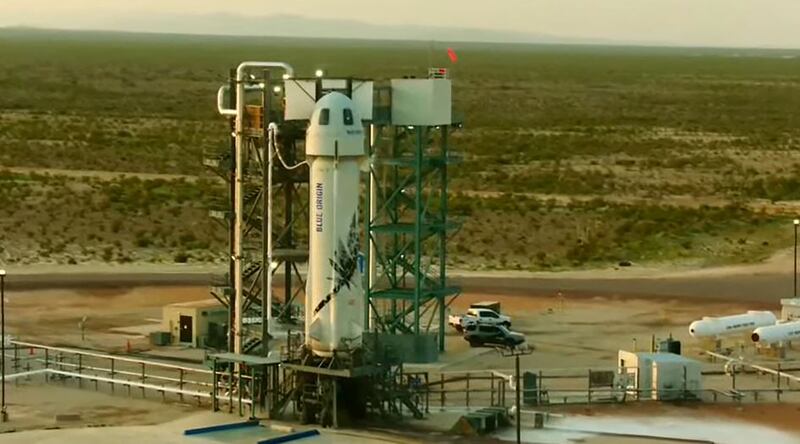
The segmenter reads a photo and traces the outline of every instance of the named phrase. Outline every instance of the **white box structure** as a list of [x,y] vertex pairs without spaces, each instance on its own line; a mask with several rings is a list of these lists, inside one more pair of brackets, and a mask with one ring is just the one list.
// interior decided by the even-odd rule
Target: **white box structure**
[[620,378],[625,381],[625,386],[630,396],[636,396],[637,390],[640,399],[668,400],[684,399],[684,394],[689,394],[700,399],[702,392],[702,363],[673,353],[637,353],[620,350],[618,354]]
[[800,298],[791,298],[787,299],[781,299],[782,310],[781,321],[796,321],[800,320]]
[[393,125],[406,126],[425,126],[448,125],[452,124],[452,82],[448,79],[395,79],[391,80],[392,96],[391,119]]
[[[314,110],[316,102],[316,81],[307,79],[290,79],[285,81],[284,87],[285,93],[285,108],[284,119],[288,121],[293,120],[309,120]],[[373,119],[373,93],[374,85],[373,81],[353,80],[352,87],[352,99],[354,103],[356,113],[364,120],[369,121]],[[347,87],[347,79],[322,79],[322,90],[334,90],[345,91]]]

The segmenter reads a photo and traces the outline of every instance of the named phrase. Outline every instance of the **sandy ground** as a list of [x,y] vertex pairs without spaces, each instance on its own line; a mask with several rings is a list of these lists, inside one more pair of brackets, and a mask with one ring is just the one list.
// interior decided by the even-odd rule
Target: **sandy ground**
[[[691,405],[677,405],[650,403],[627,405],[616,404],[585,407],[572,406],[560,408],[556,407],[550,410],[567,415],[562,419],[556,419],[547,425],[554,429],[588,430],[608,433],[633,434],[651,434],[656,436],[706,440],[722,444],[746,444],[754,442],[766,442],[778,444],[800,443],[800,423],[797,418],[800,407],[796,404]],[[586,442],[603,442],[587,440]]]
[[[527,368],[546,368],[555,369],[571,367],[612,367],[616,365],[617,350],[622,349],[643,351],[649,349],[653,336],[658,340],[672,337],[683,342],[686,355],[698,356],[704,347],[688,335],[688,324],[704,316],[741,313],[756,308],[779,310],[779,305],[766,303],[724,302],[713,300],[694,300],[690,303],[680,298],[643,298],[616,296],[610,297],[601,296],[589,297],[581,293],[561,292],[521,295],[505,295],[499,293],[465,293],[452,304],[452,313],[461,313],[472,303],[484,300],[500,300],[503,312],[512,317],[512,329],[524,334],[536,348],[535,353],[521,358],[522,365]],[[482,355],[490,359],[472,359],[448,365],[445,370],[456,370],[499,368],[511,369],[514,362],[497,357],[497,352],[488,350]],[[470,347],[455,331],[448,329],[448,350],[465,350]],[[726,346],[736,345],[739,341],[727,341]]]
[[[614,368],[618,349],[648,349],[653,336],[662,340],[670,335],[682,341],[687,355],[697,357],[704,346],[688,337],[687,324],[703,316],[740,313],[749,309],[779,309],[779,299],[791,291],[791,275],[781,271],[786,265],[786,256],[761,265],[692,272],[657,270],[649,275],[643,270],[628,269],[534,275],[513,273],[455,274],[466,290],[451,306],[451,313],[460,313],[472,303],[483,300],[500,300],[504,312],[513,317],[513,329],[525,333],[537,351],[522,358],[523,369],[553,371],[568,368]],[[41,267],[24,274],[9,270],[6,317],[10,333],[26,341],[126,353],[129,344],[135,353],[151,349],[146,338],[128,327],[157,323],[164,304],[209,299],[208,284],[215,267],[141,267],[82,268],[77,274],[71,269]],[[70,409],[81,409],[81,426],[106,423],[127,427],[106,435],[96,435],[107,429],[81,428],[69,442],[82,442],[95,436],[107,436],[126,443],[124,436],[153,436],[153,442],[184,442],[163,434],[173,426],[153,427],[148,424],[193,416],[192,407],[160,404],[156,401],[131,400],[95,393],[103,400],[80,396],[55,391],[41,399],[34,391],[27,401],[13,406],[16,426],[20,429],[54,427],[54,415]],[[796,404],[760,405],[752,407],[708,406],[693,411],[650,410],[634,406],[627,410],[574,410],[568,412],[592,419],[600,417],[625,418],[647,412],[653,417],[678,418],[710,414],[735,423],[754,423],[776,433],[774,443],[793,442],[800,429],[793,421],[799,411]],[[455,331],[447,331],[447,353],[435,368],[446,373],[488,369],[509,371],[514,363],[491,349],[472,349]],[[2,442],[46,442],[57,439],[53,432],[43,431],[19,441],[8,441],[0,436]],[[753,376],[738,382],[756,387],[771,387],[771,380]],[[707,379],[722,389],[729,383],[724,375]],[[78,322],[87,316],[85,339],[81,338]],[[616,427],[614,421],[588,424],[600,427]],[[744,341],[730,340],[724,345],[736,349]],[[790,351],[790,359],[800,360],[800,352]],[[60,401],[78,399],[76,406]],[[596,438],[595,444],[612,441]]]
[[[674,442],[677,438],[684,442],[727,444],[749,444],[759,442],[774,444],[795,444],[800,442],[800,424],[796,421],[798,410],[796,405],[764,405],[683,407],[660,404],[639,404],[635,405],[619,405],[565,409],[569,414],[562,418],[553,419],[547,423],[544,430],[524,429],[522,436],[525,442],[544,444],[551,443],[585,442],[589,444],[620,443],[656,444]],[[514,440],[513,431],[504,431],[498,437],[505,440]],[[590,431],[600,435],[595,437]]]
[[[117,333],[110,329],[117,327],[138,326],[160,322],[163,306],[175,302],[187,302],[210,298],[207,286],[189,287],[167,286],[166,287],[102,288],[50,290],[11,291],[7,292],[6,320],[9,332],[22,340],[51,345],[98,349],[119,352],[126,351],[129,343],[134,351],[149,348],[146,338],[140,335]],[[83,340],[79,324],[84,316],[87,316],[85,338]]]
[[[0,423],[0,442],[6,444],[53,443],[82,444],[87,442],[110,443],[184,443],[207,444],[219,443],[242,444],[285,435],[288,429],[295,431],[306,429],[295,425],[272,422],[260,427],[188,437],[182,435],[185,429],[238,422],[247,418],[221,413],[213,413],[188,404],[169,403],[131,398],[123,395],[114,396],[107,394],[50,384],[46,385],[10,385],[8,396],[9,423]],[[415,442],[413,438],[400,438],[385,434],[344,429],[335,431],[322,430],[322,436],[308,441],[321,444],[336,443],[357,444]],[[66,420],[57,420],[56,415],[78,415]]]
[[[584,296],[619,296],[648,298],[657,297],[684,298],[744,302],[760,304],[776,304],[781,299],[792,295],[793,250],[784,250],[763,263],[710,268],[698,268],[691,265],[668,265],[620,267],[557,272],[473,271],[450,270],[450,276],[453,283],[461,286],[465,292],[498,293],[505,295],[551,294],[561,291]],[[120,265],[97,263],[78,265],[40,265],[9,267],[6,281],[8,290],[58,289],[73,288],[77,289],[94,288],[148,286],[206,286],[227,270],[225,264],[132,264]],[[282,278],[279,274],[275,279],[278,286]]]

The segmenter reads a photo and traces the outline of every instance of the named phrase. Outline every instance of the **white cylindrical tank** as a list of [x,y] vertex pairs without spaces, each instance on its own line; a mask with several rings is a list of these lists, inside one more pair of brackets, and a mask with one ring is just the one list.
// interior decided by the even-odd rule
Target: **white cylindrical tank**
[[690,335],[696,338],[715,337],[745,333],[749,333],[759,327],[774,325],[777,321],[776,315],[769,311],[748,311],[748,313],[723,317],[705,317],[701,320],[695,321],[690,324],[689,329]]
[[800,339],[800,321],[793,322],[781,323],[776,325],[761,327],[754,330],[750,338],[755,342],[765,344],[771,344]]
[[360,243],[358,210],[360,195],[360,165],[366,154],[362,121],[355,111],[352,101],[345,95],[333,91],[320,99],[316,105],[306,137],[306,155],[310,171],[310,189],[309,262],[307,281],[305,328],[307,346],[318,356],[329,357],[335,352],[348,352],[360,346],[364,320],[364,295],[359,267]]

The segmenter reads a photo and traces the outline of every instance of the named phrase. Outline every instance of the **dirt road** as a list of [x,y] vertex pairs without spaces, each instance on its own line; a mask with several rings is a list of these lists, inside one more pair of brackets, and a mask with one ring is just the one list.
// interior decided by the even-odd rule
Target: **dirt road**
[[[713,268],[694,268],[686,266],[633,267],[557,272],[471,271],[450,271],[450,279],[467,293],[492,293],[514,295],[551,295],[559,292],[576,296],[600,296],[690,298],[698,300],[744,302],[775,306],[783,298],[791,297],[793,292],[793,251],[783,251],[764,263]],[[96,264],[73,266],[33,266],[8,269],[7,290],[77,289],[84,288],[115,288],[147,286],[204,286],[222,278],[226,271],[226,265],[145,264],[117,265]],[[278,274],[275,285],[280,285],[282,277]]]

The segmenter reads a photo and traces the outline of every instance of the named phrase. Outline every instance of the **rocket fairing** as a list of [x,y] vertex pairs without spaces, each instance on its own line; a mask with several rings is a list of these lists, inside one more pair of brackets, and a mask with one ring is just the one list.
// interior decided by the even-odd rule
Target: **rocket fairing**
[[359,267],[359,253],[360,249],[358,208],[360,197],[360,167],[366,156],[364,128],[351,99],[337,91],[324,96],[317,102],[306,136],[306,157],[310,170],[309,187],[309,258],[306,295],[305,316],[306,345],[318,356],[329,357],[335,352],[348,352],[360,346],[364,323],[364,295]]

